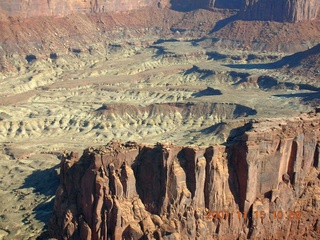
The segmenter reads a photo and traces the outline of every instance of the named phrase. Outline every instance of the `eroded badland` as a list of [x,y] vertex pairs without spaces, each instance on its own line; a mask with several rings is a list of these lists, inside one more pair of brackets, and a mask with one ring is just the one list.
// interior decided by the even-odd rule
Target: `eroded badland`
[[[0,239],[34,239],[42,234],[41,240],[53,237],[60,239],[320,239],[319,133],[320,47],[320,13],[318,1],[267,1],[262,0],[206,1],[94,1],[15,1],[0,2],[0,138],[2,150],[0,161]],[[208,210],[232,212],[228,218],[207,219]],[[291,210],[302,215],[293,219],[286,219]],[[273,219],[275,211],[285,214],[284,219]],[[266,217],[255,217],[256,211],[268,213]],[[238,218],[238,212],[249,214],[247,219]]]

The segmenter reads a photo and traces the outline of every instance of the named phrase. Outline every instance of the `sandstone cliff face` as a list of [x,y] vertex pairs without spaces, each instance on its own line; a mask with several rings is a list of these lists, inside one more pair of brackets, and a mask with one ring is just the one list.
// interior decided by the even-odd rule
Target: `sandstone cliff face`
[[41,0],[34,0],[28,1],[20,0],[16,0],[10,1],[6,0],[0,2],[0,8],[6,15],[11,16],[21,17],[48,16],[64,16],[71,13],[81,13],[102,12],[119,11],[123,11],[135,9],[143,7],[160,7],[168,5],[168,0],[144,0],[140,1],[124,0],[73,0],[69,1],[49,0],[45,1]]
[[303,21],[308,20],[313,20],[317,18],[320,7],[320,2],[317,0],[244,0],[241,12],[242,18],[248,20],[263,20],[295,22]]
[[244,238],[265,239],[286,237],[290,239],[308,238],[320,239],[320,164],[319,160],[320,140],[320,114],[283,121],[281,119],[253,122],[253,128],[232,141],[228,146],[214,146],[206,148],[180,147],[169,144],[160,144],[153,146],[145,146],[130,142],[123,144],[114,141],[98,149],[90,148],[85,150],[80,158],[77,153],[65,154],[61,162],[61,184],[57,191],[54,207],[54,212],[50,225],[50,231],[53,236],[60,239],[207,239],[211,238],[228,239]]
[[127,0],[73,0],[69,1],[47,0],[48,1],[36,0],[27,1],[21,0],[15,0],[11,1],[5,0],[0,2],[0,15],[19,17],[23,18],[27,17],[42,16],[65,16],[72,13],[86,13],[105,12],[124,11],[136,9],[144,7],[172,7],[173,9],[185,11],[188,10],[192,10],[200,8],[210,9],[215,8],[224,8],[239,9],[241,5],[241,0],[233,0],[229,1],[217,0],[173,0],[143,0],[139,1]]

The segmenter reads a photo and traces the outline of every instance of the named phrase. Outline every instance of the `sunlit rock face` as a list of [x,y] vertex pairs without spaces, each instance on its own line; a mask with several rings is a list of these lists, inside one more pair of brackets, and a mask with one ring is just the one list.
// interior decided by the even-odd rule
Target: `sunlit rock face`
[[168,0],[143,0],[139,1],[127,0],[70,0],[61,0],[63,1],[55,0],[5,0],[0,2],[0,7],[3,12],[9,16],[27,17],[40,16],[64,16],[71,13],[83,13],[98,12],[119,11],[123,11],[135,9],[143,7],[162,7],[168,5]]
[[10,0],[5,0],[0,2],[0,14],[4,14],[8,16],[22,17],[45,16],[64,16],[73,13],[88,13],[103,12],[124,11],[136,9],[144,7],[170,7],[173,9],[181,11],[188,11],[201,8],[208,9],[218,8],[241,9],[241,15],[243,19],[250,20],[269,20],[295,22],[307,20],[312,20],[318,17],[320,2],[316,0],[234,0],[230,1],[214,0],[145,0],[138,1],[128,0],[72,0],[68,1],[50,0]]
[[319,10],[320,5],[320,1],[316,0],[244,0],[241,13],[243,19],[250,20],[269,20],[278,21],[295,22],[313,20],[317,18]]
[[56,193],[53,216],[50,223],[49,232],[58,239],[207,239],[264,239],[268,236],[274,239],[295,238],[319,239],[320,235],[319,219],[320,205],[319,143],[320,137],[319,114],[290,119],[271,119],[259,122],[255,120],[249,124],[250,129],[244,133],[239,130],[238,136],[226,145],[217,145],[206,148],[196,147],[181,147],[166,143],[153,146],[139,145],[134,142],[121,143],[113,141],[100,148],[87,148],[81,157],[77,153],[63,154],[60,173],[61,184]]

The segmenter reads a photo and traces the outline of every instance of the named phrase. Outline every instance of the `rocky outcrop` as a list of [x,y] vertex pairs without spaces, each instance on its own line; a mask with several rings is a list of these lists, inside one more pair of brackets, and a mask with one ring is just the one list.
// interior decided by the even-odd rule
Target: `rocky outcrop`
[[241,0],[232,0],[228,1],[218,0],[170,0],[144,0],[140,1],[126,0],[75,0],[67,1],[49,0],[45,1],[39,0],[26,1],[20,0],[15,0],[11,1],[5,0],[0,2],[0,20],[2,15],[11,16],[25,18],[25,17],[44,16],[65,16],[72,13],[90,13],[105,12],[124,11],[136,9],[144,7],[171,7],[176,10],[183,10],[181,11],[192,10],[202,8],[209,9],[216,8],[224,8],[239,9],[241,5]]
[[100,12],[123,11],[130,10],[139,8],[144,7],[161,7],[165,6],[170,2],[167,0],[144,0],[140,1],[124,0],[111,0],[107,1],[103,0],[72,0],[68,1],[50,0],[45,1],[41,0],[24,1],[22,0],[15,0],[11,1],[5,0],[0,2],[0,8],[3,12],[9,16],[21,17],[48,16],[63,16],[67,15],[71,13],[87,13]]
[[81,157],[74,153],[65,153],[61,162],[61,184],[57,191],[49,233],[59,239],[210,239],[238,239],[250,238],[254,239],[279,238],[299,239],[304,238],[319,239],[320,235],[319,221],[320,211],[320,164],[319,160],[320,146],[320,115],[312,114],[290,119],[278,119],[248,122],[246,128],[251,125],[251,130],[232,138],[226,145],[205,148],[195,147],[180,147],[169,144],[158,144],[154,146],[139,145],[134,142],[121,143],[114,141],[100,148],[87,148]]
[[296,22],[309,20],[313,20],[317,18],[320,7],[320,2],[317,0],[244,0],[241,12],[242,19],[251,20],[277,21],[284,22]]

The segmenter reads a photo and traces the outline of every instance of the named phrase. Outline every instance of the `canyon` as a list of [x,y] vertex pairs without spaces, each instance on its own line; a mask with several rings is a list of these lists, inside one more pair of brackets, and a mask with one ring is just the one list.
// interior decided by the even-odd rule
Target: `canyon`
[[318,1],[283,0],[279,1],[249,0],[216,1],[145,0],[141,1],[119,0],[26,1],[16,0],[0,2],[0,202],[0,239],[235,239],[320,239],[320,174],[319,169],[320,115],[320,14]]

